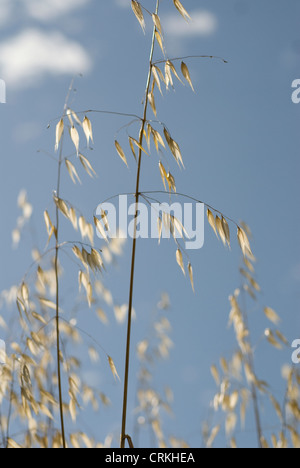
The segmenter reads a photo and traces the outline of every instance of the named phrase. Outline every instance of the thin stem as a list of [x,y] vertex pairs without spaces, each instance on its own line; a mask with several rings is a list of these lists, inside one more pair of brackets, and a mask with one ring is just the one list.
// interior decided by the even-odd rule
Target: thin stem
[[[62,394],[61,370],[60,351],[60,337],[59,314],[59,270],[58,266],[59,260],[59,243],[58,239],[59,223],[59,211],[56,206],[56,235],[55,258],[54,268],[55,270],[56,294],[56,331],[57,353],[57,374],[58,380],[59,402],[60,415],[61,427],[61,432],[62,438],[63,448],[66,448],[65,432],[64,427],[63,403]],[[58,198],[59,196],[60,183],[61,167],[61,157],[58,166],[58,174],[57,193]]]
[[[80,115],[91,113],[97,113],[101,114],[119,116],[124,117],[128,117],[136,119],[138,121],[142,121],[141,117],[135,114],[131,113],[127,113],[119,112],[104,110],[99,110],[87,109],[89,110],[78,111],[76,112],[77,115],[82,114]],[[49,121],[47,128],[50,128],[52,122],[56,121],[62,117],[57,117]],[[73,111],[70,111],[69,115],[72,115],[76,113]],[[67,105],[65,108],[65,113],[67,109]]]
[[196,58],[206,58],[220,60],[224,63],[228,64],[228,61],[223,58],[218,56],[204,55],[190,55],[188,56],[178,57],[170,59],[167,59],[156,61],[153,63],[155,65],[165,63],[169,61],[174,62],[172,61],[177,61],[182,60]]
[[[62,444],[64,449],[66,449],[66,442],[64,422],[63,406],[62,389],[61,368],[60,345],[60,334],[59,311],[60,310],[59,303],[59,252],[60,248],[59,239],[59,210],[56,204],[56,233],[55,237],[56,241],[55,248],[55,257],[54,268],[55,272],[56,294],[56,334],[57,356],[57,375],[58,381],[59,403],[59,407],[61,428]],[[57,186],[56,195],[59,199],[60,195],[61,175],[61,168],[63,160],[63,138],[60,147],[60,151],[58,165]],[[69,88],[67,96],[65,102],[63,115],[65,115],[70,94],[73,88],[74,79],[72,80]]]
[[[197,203],[200,203],[206,206],[206,207],[219,214],[238,227],[238,223],[231,218],[223,214],[223,213],[207,203],[197,199],[196,198],[183,193],[176,192],[171,194],[173,195],[171,196],[177,196],[186,198]],[[160,191],[143,191],[143,194],[147,195],[148,194],[168,194],[168,192],[158,190]]]
[[289,390],[287,386],[287,389],[285,393],[284,400],[282,408],[282,416],[283,414],[282,423],[282,433],[284,437],[284,439],[286,438],[287,422],[287,407]]
[[6,440],[3,424],[3,418],[1,409],[1,405],[0,408],[0,424],[2,440],[1,446],[5,447],[6,445]]
[[[181,197],[186,198],[196,203],[200,203],[204,205],[206,207],[219,214],[235,225],[237,227],[239,227],[238,223],[231,218],[224,214],[220,211],[209,204],[196,198],[183,193],[175,192],[171,194],[173,196],[177,196]],[[140,196],[144,196],[145,199],[147,194],[157,194],[170,195],[170,194],[171,193],[161,190],[157,190],[155,191],[147,191],[139,192],[138,195]],[[127,196],[136,196],[136,194],[134,193],[129,192],[125,193],[121,193],[111,196],[105,200],[100,203],[100,205],[108,202],[122,195],[122,196],[126,195]],[[158,200],[153,199],[158,203],[159,203],[159,200]],[[151,196],[146,198],[151,199]]]
[[10,396],[8,414],[7,419],[6,438],[6,448],[8,448],[9,433],[11,416],[12,412],[12,401],[13,397],[14,379],[15,362],[13,359],[12,372],[12,379],[10,389]]
[[[261,450],[263,447],[262,443],[263,437],[262,427],[260,414],[258,400],[257,390],[253,382],[251,385],[251,394],[253,403],[256,431],[258,442],[258,446]],[[246,356],[251,371],[255,376],[255,368],[253,350],[251,343],[250,334],[249,332],[248,341],[249,351]],[[244,300],[243,308],[242,312],[245,325],[249,331],[249,323],[247,310],[246,303],[244,288],[242,287],[241,289],[243,292],[242,296]]]
[[[262,443],[263,437],[261,421],[258,402],[257,392],[256,388],[254,384],[252,384],[251,387],[251,391],[254,409],[255,420],[256,428],[258,442],[258,446],[261,450],[263,448]],[[249,360],[250,368],[254,370],[254,366],[252,356],[249,356]]]
[[[132,248],[131,271],[130,277],[129,300],[128,313],[127,334],[126,347],[125,370],[124,384],[123,407],[122,418],[121,441],[121,448],[125,448],[126,438],[128,441],[128,436],[126,432],[127,406],[128,398],[129,368],[130,360],[130,350],[131,332],[132,314],[133,298],[134,276],[136,253],[136,239],[138,215],[138,206],[140,191],[139,193],[142,157],[142,151],[139,147],[138,166],[137,171],[135,196],[136,202],[135,208],[134,229]],[[146,86],[143,117],[139,137],[139,144],[142,148],[145,127],[147,120],[147,112],[149,100],[148,96],[151,82],[153,58],[155,45],[155,33],[156,29],[154,25],[149,62],[149,68]],[[159,8],[159,0],[156,1],[156,14],[158,14]]]

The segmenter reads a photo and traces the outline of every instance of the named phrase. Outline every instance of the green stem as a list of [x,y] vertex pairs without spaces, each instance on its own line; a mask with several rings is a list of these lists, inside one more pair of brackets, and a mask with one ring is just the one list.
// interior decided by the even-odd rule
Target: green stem
[[[60,348],[60,337],[59,314],[59,242],[58,238],[59,226],[59,211],[57,206],[56,208],[56,235],[55,258],[54,268],[55,272],[56,292],[56,334],[57,356],[57,375],[58,381],[59,403],[61,430],[62,442],[63,448],[66,448],[66,444],[64,424],[63,406],[62,391],[61,371]],[[59,197],[60,187],[61,167],[62,157],[61,159],[62,150],[60,153],[60,159],[58,165],[58,174],[57,193],[57,197]]]
[[[251,394],[253,405],[255,421],[256,428],[256,432],[258,444],[258,448],[261,449],[263,448],[262,442],[263,438],[263,434],[261,420],[258,398],[257,390],[253,382],[250,387]],[[250,333],[249,331],[248,341],[249,351],[245,357],[249,365],[254,376],[255,374],[255,370],[254,357],[252,349]],[[246,306],[245,293],[243,285],[240,290],[244,292],[242,296],[244,300],[243,308],[242,312],[245,325],[248,330],[250,330],[249,325],[248,315]]]
[[[127,408],[128,398],[129,370],[130,360],[130,351],[131,333],[132,315],[133,297],[134,277],[136,253],[136,239],[137,229],[138,211],[139,195],[142,155],[142,150],[139,148],[138,164],[136,181],[135,200],[136,200],[135,205],[134,231],[132,247],[131,272],[130,277],[129,300],[128,313],[127,334],[126,347],[125,370],[124,384],[123,405],[121,439],[121,448],[125,448],[125,443],[127,438],[126,431]],[[144,109],[142,122],[139,137],[139,143],[141,147],[143,143],[144,132],[147,119],[147,112],[149,100],[148,96],[150,88],[152,72],[153,59],[155,43],[155,33],[156,29],[154,25],[149,62],[149,68],[147,80],[144,104]],[[156,14],[158,14],[159,8],[159,0],[157,0],[156,7]]]
[[[55,248],[55,257],[54,268],[55,272],[56,292],[56,313],[55,317],[56,325],[56,334],[57,356],[57,376],[58,382],[59,402],[59,406],[61,429],[62,444],[64,449],[66,449],[66,442],[63,407],[62,388],[61,367],[60,344],[60,328],[59,305],[59,252],[60,248],[59,239],[59,210],[56,204],[56,230],[55,237],[56,241]],[[60,197],[61,175],[61,168],[63,160],[63,138],[62,136],[58,165],[57,186],[56,195],[58,199]],[[64,111],[63,116],[65,116],[67,108],[69,97],[73,87],[74,80],[72,80],[68,91],[64,106]]]

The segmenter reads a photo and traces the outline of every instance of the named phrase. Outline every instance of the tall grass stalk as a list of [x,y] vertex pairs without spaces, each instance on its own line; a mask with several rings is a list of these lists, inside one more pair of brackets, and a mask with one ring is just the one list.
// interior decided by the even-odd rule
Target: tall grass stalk
[[[139,197],[141,168],[142,162],[142,151],[139,147],[138,158],[138,163],[136,180],[135,201],[136,205],[135,209],[134,226],[134,232],[132,244],[131,273],[130,274],[129,298],[128,313],[127,333],[126,346],[125,370],[124,383],[123,406],[122,417],[121,444],[121,448],[125,448],[126,436],[126,422],[127,416],[128,394],[129,377],[130,355],[131,332],[132,322],[133,295],[134,289],[134,277],[136,253],[136,241]],[[144,107],[143,116],[139,136],[139,144],[141,148],[143,145],[144,132],[147,119],[147,113],[149,101],[148,97],[150,88],[152,72],[152,64],[155,45],[155,34],[156,28],[154,24],[149,61],[149,68],[145,90]],[[156,9],[155,14],[158,15],[159,9],[159,0],[156,0]]]
[[[55,252],[54,269],[55,273],[56,295],[55,305],[56,305],[55,317],[56,327],[56,337],[57,375],[59,399],[59,405],[60,419],[62,443],[63,448],[66,449],[66,442],[64,418],[62,389],[61,366],[60,337],[60,321],[59,312],[60,308],[59,297],[59,248],[59,228],[60,214],[58,206],[56,204],[55,214],[56,218],[55,237]],[[58,164],[57,183],[56,196],[60,199],[61,181],[61,168],[63,160],[63,134],[60,147]],[[73,88],[74,78],[70,84],[66,98],[63,111],[63,118],[65,117],[68,106],[69,97]]]

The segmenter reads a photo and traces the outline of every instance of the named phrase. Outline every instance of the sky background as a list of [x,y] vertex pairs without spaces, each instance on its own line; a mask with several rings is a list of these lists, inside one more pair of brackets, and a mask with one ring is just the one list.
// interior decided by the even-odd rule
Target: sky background
[[[178,83],[175,90],[155,96],[159,119],[166,124],[182,150],[186,169],[180,172],[169,156],[170,168],[175,177],[178,191],[206,202],[237,221],[244,220],[252,228],[257,278],[262,290],[257,303],[248,302],[258,376],[270,382],[277,398],[282,402],[283,392],[281,369],[283,364],[291,364],[292,349],[288,347],[281,352],[276,351],[262,338],[265,328],[271,326],[261,311],[267,305],[275,309],[282,318],[281,328],[290,343],[300,337],[299,298],[300,269],[299,162],[299,105],[292,103],[292,82],[300,77],[299,1],[219,0],[187,0],[183,3],[193,18],[190,28],[182,20],[169,0],[162,0],[160,13],[168,57],[205,54],[223,57],[229,64],[217,60],[195,59],[187,60],[196,93]],[[75,75],[76,94],[72,95],[71,108],[77,111],[92,109],[141,114],[151,36],[151,23],[147,20],[145,37],[131,10],[129,0],[25,0],[0,0],[0,77],[6,81],[8,103],[0,105],[1,170],[0,175],[1,198],[0,289],[4,290],[19,282],[31,262],[31,235],[25,231],[19,250],[13,250],[11,234],[19,214],[16,200],[21,189],[26,189],[34,208],[33,221],[40,249],[45,245],[46,235],[42,218],[44,209],[51,209],[52,190],[56,187],[56,165],[43,151],[53,153],[56,118],[61,114],[70,79]],[[172,306],[168,314],[172,327],[173,347],[169,361],[158,366],[155,382],[159,389],[167,385],[174,389],[174,418],[166,417],[164,423],[165,432],[186,439],[191,446],[201,445],[201,423],[210,415],[209,402],[216,390],[209,367],[219,361],[220,356],[229,357],[235,348],[232,331],[227,328],[229,306],[228,297],[240,284],[240,250],[234,240],[231,251],[225,249],[206,223],[204,248],[190,253],[195,279],[196,295],[176,264],[174,243],[165,241],[158,247],[155,240],[143,240],[138,243],[134,305],[137,317],[133,326],[132,357],[128,432],[132,433],[137,363],[134,351],[136,343],[144,338],[151,323],[151,314],[163,291],[169,292]],[[81,172],[83,185],[74,187],[66,173],[63,178],[62,197],[75,202],[91,222],[94,210],[100,202],[117,193],[133,191],[135,186],[135,166],[128,153],[129,171],[115,153],[114,142],[116,131],[129,122],[127,118],[89,113],[94,129],[94,151],[88,154],[99,178],[92,182]],[[91,411],[84,415],[84,423],[96,440],[104,440],[106,434],[113,433],[116,446],[120,427],[122,384],[113,381],[104,357],[96,369],[86,368],[86,377],[110,396],[113,405],[96,415]],[[92,312],[86,309],[77,318],[114,359],[122,381],[125,343],[125,325],[116,324],[112,310],[108,327],[94,321]],[[130,241],[114,267],[109,267],[104,280],[113,293],[115,304],[127,304],[130,264]],[[154,151],[151,158],[144,158],[141,181],[141,190],[163,190]],[[250,415],[247,433],[236,432],[237,442],[245,446],[255,446],[254,425]],[[278,423],[263,405],[263,424],[268,438]],[[67,262],[64,277],[65,302],[72,298],[72,275]],[[125,145],[126,134],[125,130],[118,132],[118,140]],[[145,7],[153,11],[155,0],[144,0]],[[225,440],[220,435],[216,443],[224,446]],[[149,444],[149,437],[144,433],[143,444]],[[0,330],[0,338],[5,339],[5,331]],[[137,136],[137,127],[130,130]],[[156,59],[162,58],[156,49]]]

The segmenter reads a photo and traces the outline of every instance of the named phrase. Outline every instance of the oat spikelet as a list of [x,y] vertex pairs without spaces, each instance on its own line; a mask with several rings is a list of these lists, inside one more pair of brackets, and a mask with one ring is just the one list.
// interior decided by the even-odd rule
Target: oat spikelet
[[191,20],[191,18],[190,16],[183,6],[179,0],[173,0],[174,5],[181,15],[186,21]]
[[94,176],[97,176],[97,173],[96,173],[88,159],[83,155],[79,153],[79,159],[84,169],[88,174],[91,178],[94,178]]
[[239,243],[242,251],[245,257],[248,257],[253,258],[253,255],[251,249],[249,240],[246,233],[242,228],[238,227],[238,231],[237,234]]
[[60,141],[64,130],[64,122],[62,118],[58,123],[56,127],[56,136],[55,147],[55,151],[57,151],[59,146]]
[[117,140],[115,140],[115,146],[117,151],[119,155],[122,160],[126,165],[128,168],[128,165],[126,157],[124,152],[120,144],[119,144]]
[[65,159],[65,164],[68,171],[70,177],[73,183],[76,184],[76,179],[81,185],[81,181],[76,170],[76,169],[72,163],[67,159]]
[[276,325],[281,321],[280,317],[277,314],[273,309],[269,307],[265,307],[264,310],[264,312],[266,316],[270,321]]
[[194,284],[193,269],[191,263],[188,263],[188,271],[191,284],[193,291],[194,293],[195,291]]
[[215,381],[217,386],[221,385],[220,384],[220,376],[217,368],[214,364],[212,367],[211,365],[211,373]]
[[184,266],[182,253],[180,249],[177,249],[176,254],[176,260],[182,271],[185,276],[185,271]]
[[181,70],[184,77],[187,81],[194,92],[195,92],[192,82],[189,70],[187,66],[183,61],[181,64]]
[[86,137],[87,141],[87,146],[89,146],[90,139],[93,143],[93,137],[92,126],[91,122],[86,115],[83,121],[82,126],[82,127]]
[[115,379],[115,380],[119,380],[120,382],[120,378],[117,372],[116,367],[113,360],[110,356],[108,356],[108,360],[110,368]]
[[94,217],[94,223],[96,228],[99,232],[101,236],[105,239],[106,242],[108,242],[108,239],[107,234],[101,222],[98,218]]
[[70,129],[70,136],[72,141],[74,145],[76,150],[77,156],[79,155],[79,135],[77,129],[73,125]]
[[213,214],[210,209],[207,209],[207,217],[210,225],[214,231],[218,239],[218,234],[217,232],[215,218]]
[[132,8],[133,11],[145,35],[145,27],[146,27],[144,18],[142,8],[139,2],[134,0],[132,0],[131,4]]

